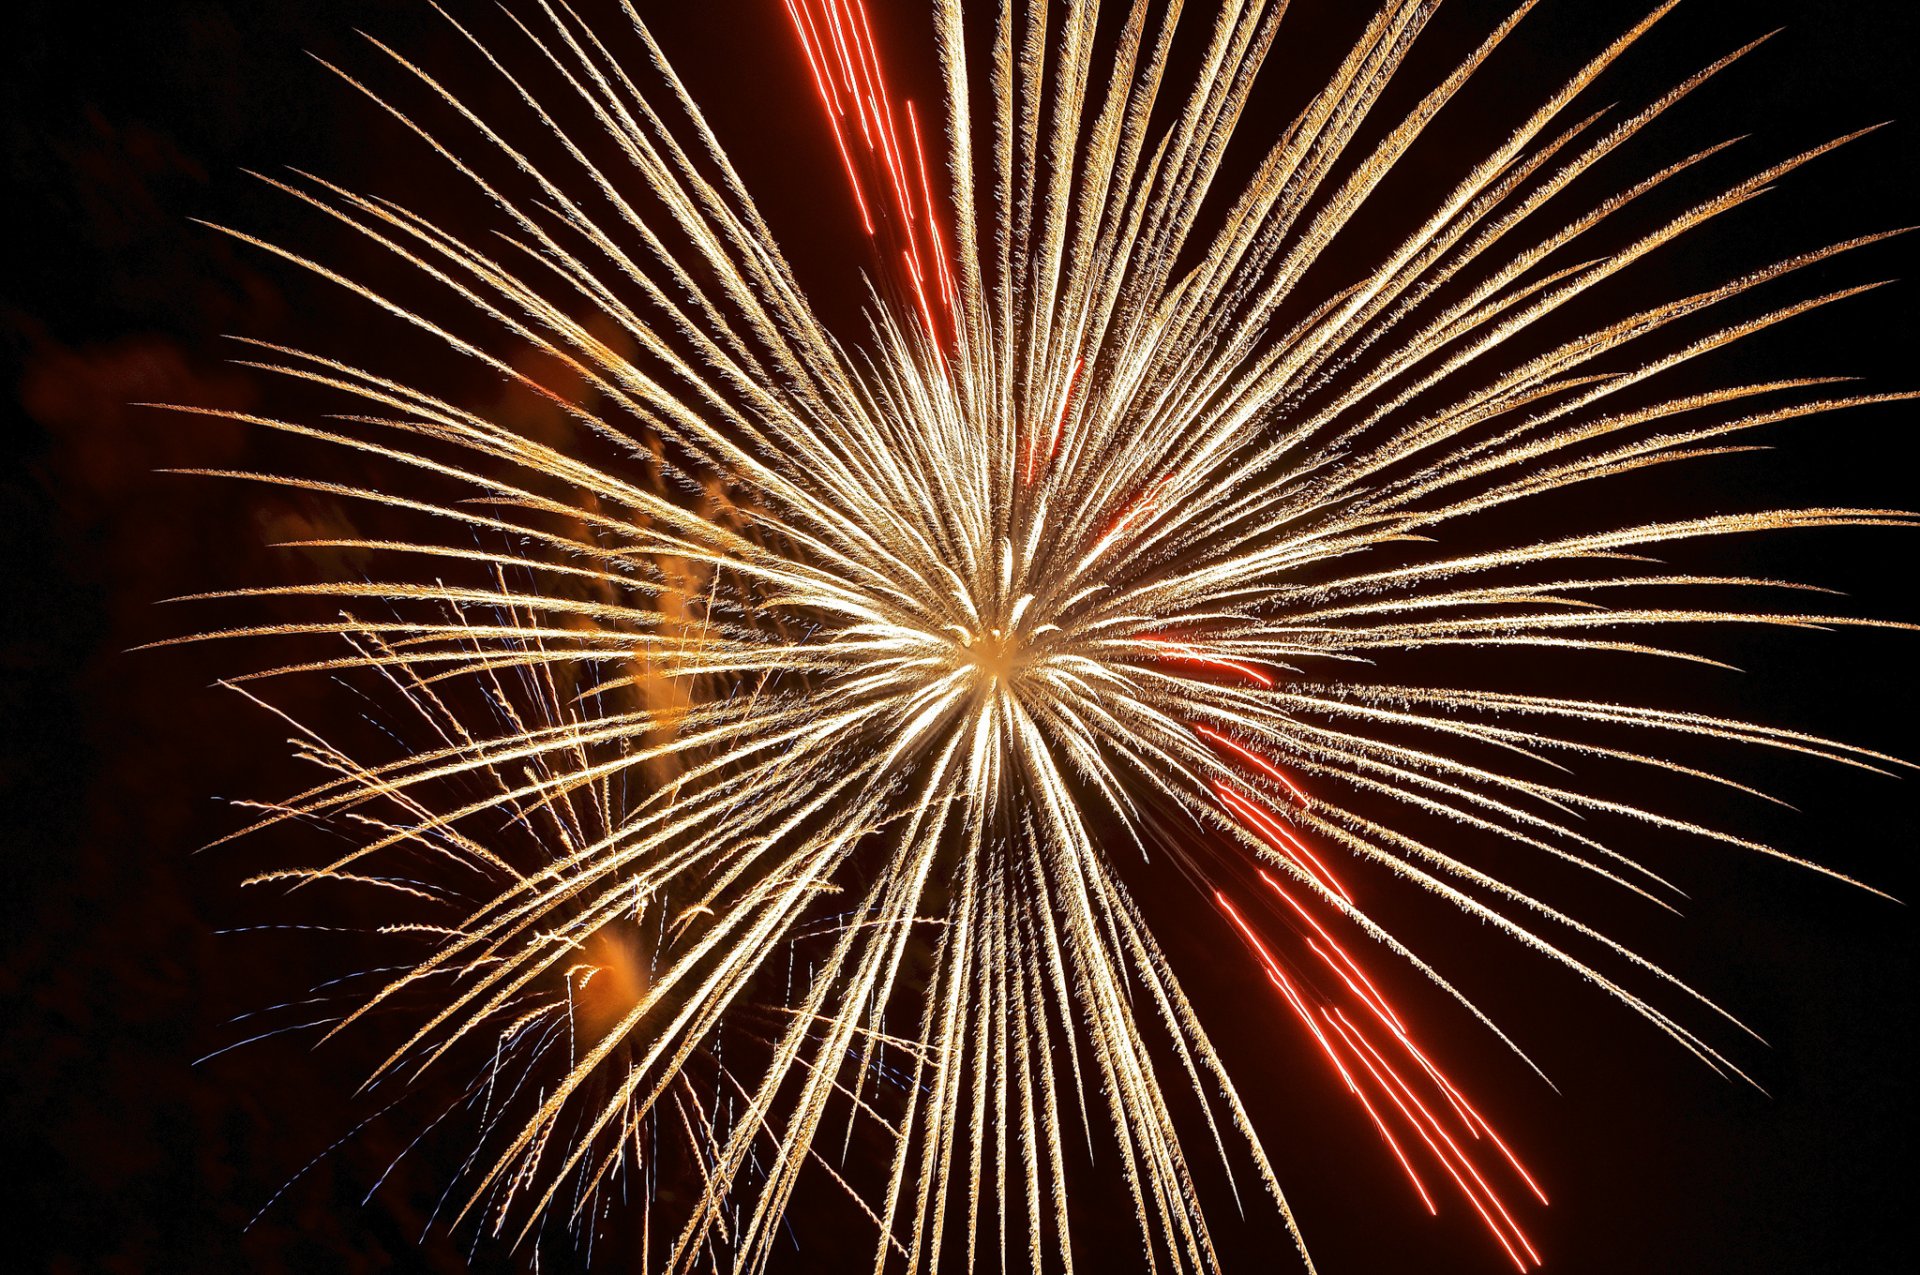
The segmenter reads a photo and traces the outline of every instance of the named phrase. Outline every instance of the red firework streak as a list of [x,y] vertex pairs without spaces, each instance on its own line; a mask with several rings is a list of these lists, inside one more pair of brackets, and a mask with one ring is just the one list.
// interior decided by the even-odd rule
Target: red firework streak
[[[1279,995],[1362,1107],[1430,1214],[1439,1211],[1421,1168],[1444,1173],[1521,1272],[1540,1265],[1540,1256],[1477,1161],[1491,1150],[1543,1205],[1547,1195],[1489,1123],[1411,1037],[1402,1019],[1352,955],[1336,940],[1298,892],[1261,868],[1258,876],[1283,906],[1280,911],[1294,937],[1315,957],[1318,979],[1292,972],[1226,894],[1216,889],[1213,899],[1261,965]],[[1272,846],[1316,885],[1351,904],[1352,898],[1312,849],[1269,808],[1223,780],[1213,785],[1223,807],[1258,838]],[[1195,732],[1233,760],[1282,785],[1303,810],[1311,804],[1304,792],[1268,759],[1222,732],[1196,725]]]
[[[951,327],[956,291],[934,208],[924,145],[912,101],[898,110],[887,86],[865,0],[784,0],[802,46],[867,234],[879,242],[884,231],[893,244],[879,248],[882,260],[891,263],[896,252],[935,350],[943,348],[943,331]],[[911,147],[902,144],[903,130]]]
[[[1438,1210],[1421,1168],[1447,1176],[1521,1272],[1542,1260],[1477,1162],[1488,1146],[1543,1204],[1547,1196],[1498,1134],[1416,1043],[1379,989],[1300,896],[1264,869],[1257,869],[1289,931],[1318,961],[1313,978],[1282,959],[1225,893],[1215,890],[1214,901],[1258,961],[1287,1008],[1307,1032],[1365,1112],[1430,1213]],[[934,350],[943,351],[958,296],[935,212],[921,132],[912,102],[898,110],[889,94],[865,0],[784,0],[822,102],[865,230],[889,269],[897,256]],[[1212,786],[1223,809],[1325,891],[1351,904],[1353,898],[1304,839],[1252,792],[1221,779]],[[1171,637],[1140,636],[1157,661],[1190,665],[1272,688],[1274,679],[1254,665],[1214,654]],[[1225,733],[1197,724],[1195,734],[1261,781],[1279,785],[1303,811],[1311,804],[1305,792],[1272,761]],[[1059,402],[1043,458],[1037,433],[1027,441],[1023,478],[1028,485],[1052,462],[1083,364],[1076,360]],[[1164,479],[1119,515],[1108,536],[1155,508]],[[912,148],[902,144],[901,116]]]
[[[1049,433],[1048,446],[1044,464],[1050,465],[1057,452],[1061,432],[1083,364],[1083,358],[1076,358],[1070,373]],[[1029,435],[1024,476],[1024,481],[1029,484],[1034,480],[1038,447],[1038,435]]]

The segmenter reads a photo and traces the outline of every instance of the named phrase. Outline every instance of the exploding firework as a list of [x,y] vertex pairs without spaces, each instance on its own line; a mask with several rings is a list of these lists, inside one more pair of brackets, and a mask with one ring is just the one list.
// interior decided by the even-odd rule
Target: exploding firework
[[1723,1012],[1660,968],[1493,870],[1495,842],[1657,903],[1671,887],[1608,838],[1634,822],[1784,857],[1770,846],[1578,787],[1574,761],[1741,787],[1662,750],[1689,735],[1875,768],[1894,759],[1781,727],[1484,681],[1441,685],[1420,657],[1440,649],[1701,659],[1656,635],[1677,625],[1865,625],[1853,617],[1715,603],[1728,590],[1796,590],[1791,582],[1663,568],[1663,546],[1786,528],[1912,525],[1902,511],[1826,507],[1663,518],[1537,536],[1523,516],[1580,486],[1737,450],[1762,425],[1911,395],[1842,393],[1811,377],[1662,395],[1674,369],[1864,287],[1781,301],[1706,330],[1676,325],[1885,235],[1847,239],[1634,314],[1606,310],[1595,289],[1851,138],[1785,157],[1616,241],[1601,236],[1718,144],[1585,198],[1580,181],[1753,44],[1625,110],[1588,110],[1587,88],[1671,7],[1625,30],[1458,177],[1383,256],[1329,286],[1343,232],[1531,5],[1383,119],[1431,2],[1382,9],[1291,123],[1229,188],[1224,160],[1285,5],[1236,2],[1188,33],[1196,77],[1174,80],[1180,6],[1010,3],[971,25],[956,0],[932,5],[946,109],[927,115],[893,91],[864,0],[789,0],[761,25],[804,61],[874,273],[861,338],[829,331],[708,123],[633,9],[604,24],[543,3],[502,42],[461,26],[510,123],[392,50],[420,105],[378,100],[502,221],[485,240],[305,174],[273,184],[350,227],[459,303],[460,323],[245,233],[237,237],[321,273],[552,409],[556,429],[529,432],[383,372],[270,345],[251,364],[356,403],[324,424],[226,413],[379,463],[381,483],[234,474],[364,505],[409,531],[301,542],[396,564],[383,576],[244,590],[329,610],[200,635],[344,641],[231,683],[264,703],[269,678],[325,674],[386,696],[403,751],[378,756],[293,722],[299,754],[325,774],[240,832],[311,823],[348,838],[337,855],[254,879],[378,897],[391,958],[324,990],[328,1029],[397,1032],[369,1083],[402,1090],[431,1074],[456,1095],[429,1124],[463,1128],[471,1149],[444,1203],[448,1220],[522,1244],[550,1219],[590,1238],[618,1206],[639,1212],[645,1266],[764,1268],[804,1178],[827,1179],[870,1226],[876,1270],[964,1260],[1071,1268],[1070,1185],[1106,1172],[1124,1189],[1148,1259],[1181,1271],[1219,1266],[1193,1146],[1259,1191],[1306,1256],[1269,1155],[1163,943],[1148,865],[1171,865],[1304,1047],[1322,1057],[1425,1208],[1457,1200],[1523,1272],[1541,1261],[1523,1218],[1543,1189],[1388,997],[1366,959],[1401,959],[1500,1031],[1369,911],[1384,891],[1416,885],[1602,988],[1716,1070],[1736,1068],[1670,1004]]

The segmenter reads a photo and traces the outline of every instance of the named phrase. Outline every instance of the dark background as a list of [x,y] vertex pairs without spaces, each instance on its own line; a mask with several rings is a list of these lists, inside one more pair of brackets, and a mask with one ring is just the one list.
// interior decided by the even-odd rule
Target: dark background
[[[232,885],[254,865],[247,848],[192,854],[236,822],[219,797],[285,791],[278,726],[208,686],[237,656],[215,646],[127,653],[199,622],[162,597],[311,573],[259,546],[347,518],[327,502],[155,472],[169,466],[248,467],[283,458],[254,431],[129,407],[148,399],[264,409],[282,392],[228,363],[220,335],[237,331],[350,356],[412,356],[361,304],[189,222],[219,219],[351,264],[357,248],[241,174],[289,163],[418,202],[460,227],[463,205],[408,137],[303,53],[373,73],[380,56],[350,34],[361,25],[438,70],[464,56],[424,3],[201,2],[111,11],[33,0],[6,17],[7,270],[0,309],[8,366],[0,705],[6,725],[4,1045],[10,1269],[66,1271],[460,1269],[466,1241],[419,1233],[418,1198],[445,1165],[414,1164],[364,1207],[359,1202],[406,1135],[374,1125],[319,1161],[249,1231],[242,1228],[279,1187],[353,1127],[353,1065],[294,1037],[191,1063],[247,1033],[234,1017],[294,996],[328,965],[308,947],[215,933],[273,919]],[[1739,852],[1648,837],[1633,840],[1690,893],[1685,922],[1603,902],[1590,913],[1750,1021],[1772,1047],[1715,1035],[1770,1093],[1720,1082],[1591,989],[1417,904],[1392,917],[1533,1051],[1561,1087],[1556,1095],[1411,982],[1398,993],[1543,1177],[1556,1203],[1529,1220],[1554,1272],[1879,1272],[1912,1264],[1914,922],[1910,909]],[[1603,300],[1623,308],[1666,298],[1830,239],[1920,220],[1913,5],[1694,1],[1675,12],[1589,99],[1639,104],[1690,69],[1782,23],[1788,30],[1675,112],[1616,172],[1624,182],[1701,143],[1751,132],[1716,172],[1725,181],[1841,130],[1897,120],[1642,267]],[[1253,973],[1200,953],[1183,968],[1210,1000],[1323,1272],[1505,1269],[1499,1254],[1456,1215],[1429,1222],[1358,1118],[1279,1021],[1230,1012]],[[777,0],[667,6],[642,0],[824,309],[852,333],[864,250]],[[1745,669],[1638,684],[1602,663],[1596,684],[1694,708],[1741,713],[1916,757],[1914,636],[1861,633],[1699,636],[1692,644]],[[1655,510],[1757,508],[1793,501],[1915,507],[1913,407],[1895,405],[1773,428],[1771,452],[1624,491]],[[1790,813],[1713,797],[1687,810],[1913,898],[1914,783],[1781,758],[1719,755],[1729,768],[1797,805]],[[1478,93],[1441,120],[1404,170],[1407,183],[1453,178],[1552,80],[1639,10],[1559,0],[1527,20]],[[1915,282],[1900,282],[1719,358],[1706,384],[1789,374],[1858,374],[1870,390],[1920,384]],[[1912,533],[1825,531],[1727,550],[1717,562],[1835,586],[1850,613],[1916,621]],[[1300,0],[1244,136],[1264,144],[1357,23],[1357,5]],[[883,47],[910,95],[930,102],[933,67],[918,4],[879,5]],[[1829,266],[1769,297],[1914,274],[1914,248],[1903,240]],[[1476,40],[1493,9],[1467,2],[1442,15],[1411,77]],[[1291,1269],[1276,1229],[1228,1229],[1230,1270]],[[1130,1222],[1084,1228],[1081,1270],[1109,1269],[1133,1244]],[[792,1269],[834,1269],[831,1241],[793,1256]],[[1361,225],[1349,241],[1363,255],[1390,231]],[[1568,516],[1618,514],[1583,494]],[[511,1267],[483,1246],[475,1269]]]

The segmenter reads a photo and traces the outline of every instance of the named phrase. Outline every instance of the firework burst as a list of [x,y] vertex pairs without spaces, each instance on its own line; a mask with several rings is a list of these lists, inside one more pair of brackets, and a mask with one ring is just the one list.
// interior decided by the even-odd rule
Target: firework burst
[[326,774],[243,831],[302,821],[346,833],[349,849],[256,880],[372,892],[391,910],[392,962],[331,989],[330,1031],[400,1024],[374,1085],[446,1073],[472,1146],[446,1214],[517,1244],[552,1217],[589,1236],[621,1198],[640,1211],[648,1267],[763,1269],[804,1175],[835,1182],[871,1225],[875,1269],[931,1269],[944,1259],[1072,1268],[1069,1186],[1082,1140],[1125,1189],[1151,1265],[1217,1268],[1195,1144],[1294,1231],[1277,1172],[1175,970],[1132,864],[1171,863],[1214,910],[1217,934],[1330,1066],[1426,1208],[1458,1199],[1522,1271],[1540,1262],[1522,1214],[1541,1186],[1397,1012],[1361,957],[1401,957],[1499,1031],[1368,912],[1391,876],[1429,891],[1610,993],[1716,1070],[1734,1065],[1663,1002],[1711,1004],[1624,946],[1495,874],[1475,849],[1498,840],[1658,903],[1670,886],[1608,842],[1628,820],[1784,857],[1771,847],[1581,788],[1569,758],[1733,783],[1666,756],[1661,741],[1692,735],[1874,768],[1893,759],[1781,727],[1576,696],[1426,681],[1418,655],[1441,647],[1698,660],[1658,635],[1697,624],[1871,624],[1795,608],[1729,608],[1715,593],[1797,585],[1661,567],[1663,545],[1787,528],[1912,525],[1902,511],[1822,507],[1659,518],[1489,546],[1464,520],[1657,466],[1738,451],[1760,426],[1888,398],[1801,377],[1662,396],[1664,373],[1864,287],[1788,299],[1675,342],[1670,327],[1884,235],[1848,239],[1635,314],[1604,312],[1593,290],[1850,138],[1783,158],[1588,256],[1635,201],[1722,148],[1713,145],[1593,200],[1576,183],[1753,44],[1625,110],[1588,110],[1587,90],[1667,9],[1624,31],[1459,177],[1385,256],[1330,288],[1307,279],[1395,167],[1532,6],[1523,6],[1391,119],[1380,108],[1435,6],[1388,5],[1231,190],[1222,164],[1285,5],[1233,2],[1190,31],[1198,77],[1170,77],[1181,6],[1005,3],[975,30],[954,0],[932,5],[946,110],[930,117],[892,91],[864,0],[788,0],[760,25],[804,60],[876,271],[862,339],[828,331],[703,115],[632,8],[603,24],[539,2],[504,42],[467,37],[508,125],[377,41],[414,84],[416,107],[374,96],[502,220],[486,240],[311,176],[270,181],[388,251],[479,320],[468,331],[287,249],[228,232],[326,276],[554,409],[568,431],[541,438],[386,374],[294,349],[262,346],[252,365],[356,401],[328,424],[238,416],[387,465],[390,484],[232,474],[378,507],[428,532],[307,541],[397,564],[383,576],[249,590],[332,609],[202,637],[320,636],[347,644],[233,682],[327,673],[385,687],[413,747],[376,759],[296,724],[298,751]]

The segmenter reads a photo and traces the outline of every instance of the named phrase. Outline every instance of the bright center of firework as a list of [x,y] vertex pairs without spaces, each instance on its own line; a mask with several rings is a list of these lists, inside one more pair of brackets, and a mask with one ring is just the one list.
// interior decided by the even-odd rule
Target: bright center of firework
[[1019,672],[1025,660],[1025,654],[1018,634],[990,627],[983,632],[970,636],[966,643],[967,656],[979,670],[983,677],[994,683],[1004,684],[1012,682]]

